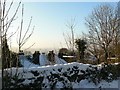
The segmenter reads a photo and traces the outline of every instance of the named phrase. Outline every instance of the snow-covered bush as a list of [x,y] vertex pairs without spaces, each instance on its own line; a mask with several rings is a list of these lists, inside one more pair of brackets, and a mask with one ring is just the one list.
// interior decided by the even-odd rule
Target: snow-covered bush
[[93,82],[96,86],[99,82],[100,84],[101,79],[102,79],[100,71],[101,70],[96,67],[88,66],[90,67],[86,69],[88,70],[85,71],[86,80],[87,78],[89,82]]
[[[12,73],[5,72],[6,73],[5,76],[3,77],[4,81],[3,84],[4,84],[4,88],[6,90],[6,89],[10,89],[10,88],[20,88],[23,87],[24,85],[21,83],[25,81],[25,78],[23,78],[23,75],[20,75],[20,73],[15,73],[13,76]],[[21,74],[22,74],[22,73]]]
[[16,68],[13,68],[12,71],[12,77],[9,77],[9,69],[8,71],[7,78],[10,78],[9,81],[10,79],[9,83],[5,86],[9,85],[9,89],[10,87],[17,88],[15,87],[24,88],[48,88],[52,89],[57,88],[71,89],[75,87],[73,86],[80,86],[79,84],[85,80],[88,80],[91,84],[91,82],[95,84],[96,85],[98,85],[102,80],[106,80],[106,81],[110,82],[118,77],[116,76],[118,75],[114,75],[115,73],[112,69],[117,67],[113,65],[109,66],[104,66],[99,68],[96,66],[91,65],[87,64],[77,63],[73,62],[75,63],[63,64],[51,65],[38,67],[32,68],[19,68],[17,75],[16,72],[15,74]]

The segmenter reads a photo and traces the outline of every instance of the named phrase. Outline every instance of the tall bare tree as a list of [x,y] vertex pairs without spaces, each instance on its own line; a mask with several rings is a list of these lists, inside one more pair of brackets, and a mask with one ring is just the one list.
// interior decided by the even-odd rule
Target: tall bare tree
[[20,6],[21,2],[19,2],[17,7],[16,8],[15,12],[13,13],[12,17],[9,18],[8,15],[9,17],[9,13],[11,9],[11,8],[13,5],[13,1],[9,3],[11,4],[8,5],[6,0],[1,0],[3,1],[0,0],[0,32],[1,36],[0,34],[1,38],[1,50],[2,54],[1,52],[2,64],[2,88],[4,88],[4,82],[3,78],[4,74],[4,63],[7,58],[8,58],[7,55],[9,53],[5,53],[7,52],[6,48],[4,48],[4,47],[6,43],[5,43],[7,39],[7,34],[12,23],[15,19],[17,13]]
[[95,45],[98,49],[102,49],[104,52],[104,59],[107,64],[108,62],[108,60],[107,60],[109,56],[108,57],[109,53],[109,47],[111,44],[113,40],[113,36],[114,36],[116,30],[118,30],[118,20],[119,20],[117,16],[116,17],[117,13],[114,7],[111,6],[106,4],[107,5],[101,5],[93,10],[92,15],[87,18],[86,19],[86,25],[88,26],[89,32],[88,36],[90,44]]
[[[19,2],[17,7],[16,8],[16,9],[11,17],[9,17],[9,14],[14,2],[12,0],[12,3],[11,1],[9,5],[9,2],[8,4],[6,0],[2,0],[1,2],[0,0],[0,29],[1,45],[1,49],[2,55],[1,53],[2,61],[2,77],[3,77],[5,73],[4,72],[4,68],[5,68],[4,66],[5,62],[8,58],[8,56],[9,56],[7,52],[8,52],[8,48],[6,48],[7,39],[8,39],[16,33],[16,32],[9,36],[7,35],[9,34],[7,34],[11,25],[14,20],[16,20],[16,16],[21,4],[21,2]],[[24,8],[22,5],[22,15],[21,24],[19,32],[19,36],[18,40],[19,50],[20,51],[22,47],[27,41],[30,37],[32,35],[33,31],[29,34],[28,34],[30,26],[31,26],[32,16],[31,18],[27,29],[24,33],[23,35],[23,14]],[[2,79],[2,88],[4,88],[5,84],[3,78]],[[18,66],[18,58],[16,63],[17,65],[15,66]],[[30,45],[29,49],[31,47]]]
[[66,24],[66,26],[70,31],[70,33],[65,33],[67,34],[63,33],[63,35],[65,40],[66,46],[67,44],[68,49],[74,53],[75,47],[75,29],[76,25],[75,18],[72,18],[74,19],[70,19],[72,20]]
[[[33,28],[31,32],[30,31],[30,35],[28,32],[29,32],[32,20],[32,16],[29,22],[28,26],[25,32],[23,32],[23,27],[24,19],[23,21],[24,9],[24,5],[22,5],[22,16],[21,20],[20,29],[18,33],[17,43],[19,47],[19,51],[20,53],[21,49],[26,43],[29,39],[33,33],[34,27]],[[29,48],[34,45],[33,43]],[[23,36],[22,37],[22,35],[23,35]]]
[[117,8],[116,12],[117,11],[116,17],[118,18],[118,28],[117,31],[116,29],[113,37],[114,41],[113,40],[114,50],[115,56],[118,60],[119,59],[120,62],[120,2],[118,2]]

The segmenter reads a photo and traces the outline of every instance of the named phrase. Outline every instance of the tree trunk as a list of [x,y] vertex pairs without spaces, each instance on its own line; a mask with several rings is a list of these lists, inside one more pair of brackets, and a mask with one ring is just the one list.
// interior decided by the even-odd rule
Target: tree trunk
[[108,53],[106,49],[105,52],[105,63],[108,64]]

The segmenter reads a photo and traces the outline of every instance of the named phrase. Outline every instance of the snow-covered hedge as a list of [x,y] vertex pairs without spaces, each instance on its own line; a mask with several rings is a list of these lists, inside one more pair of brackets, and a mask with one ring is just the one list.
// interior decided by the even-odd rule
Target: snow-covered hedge
[[[51,66],[53,65],[39,67],[31,68],[20,68],[18,69],[18,73],[16,73],[16,68],[12,68],[12,73],[10,69],[6,70],[8,71],[7,77],[5,77],[7,82],[6,84],[6,88],[25,88],[52,88],[50,89],[55,88],[81,88],[81,84],[85,81],[87,80],[90,83],[94,83],[94,85],[98,85],[101,81],[106,80],[106,82],[110,82],[115,79],[117,79],[118,76],[114,76],[115,72],[111,71],[112,69],[112,65],[110,66],[106,66],[100,67],[87,64],[78,63],[74,62],[75,63],[63,64],[58,64]],[[12,74],[12,78],[10,77]],[[110,67],[110,71],[109,69]],[[8,80],[10,81],[7,81]]]

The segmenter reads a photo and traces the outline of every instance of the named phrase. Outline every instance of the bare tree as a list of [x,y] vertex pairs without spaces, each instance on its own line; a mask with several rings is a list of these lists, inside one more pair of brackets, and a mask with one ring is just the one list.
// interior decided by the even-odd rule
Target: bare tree
[[[97,59],[97,62],[99,65],[100,61],[101,54],[100,51],[101,53],[100,49],[101,50],[99,46],[100,45],[96,45],[94,40],[89,38],[87,40],[87,48],[88,46],[87,51],[88,53]],[[91,42],[92,42],[92,43],[91,44]]]
[[119,24],[118,26],[118,20],[119,20],[116,16],[116,11],[112,6],[108,5],[100,5],[99,7],[94,9],[91,15],[92,16],[89,16],[86,20],[86,25],[87,25],[89,29],[89,33],[88,36],[90,44],[95,45],[98,49],[102,49],[104,52],[105,62],[108,63],[107,57],[108,59],[109,55],[108,57],[109,53],[109,47],[113,40],[113,37],[115,32],[118,28]]
[[117,11],[116,16],[118,19],[118,20],[117,24],[118,22],[117,26],[118,24],[118,29],[115,30],[113,38],[113,43],[114,49],[115,57],[120,60],[120,2],[118,2],[117,8],[116,13]]
[[[25,32],[23,34],[23,27],[24,19],[23,21],[24,9],[24,5],[22,5],[22,17],[20,27],[20,29],[18,33],[19,35],[17,41],[17,43],[19,47],[19,52],[20,52],[22,47],[24,46],[29,39],[33,33],[34,27],[33,28],[31,32],[30,33],[29,35],[28,32],[29,32],[32,20],[32,16],[29,22],[29,24]],[[29,48],[34,45],[33,43],[30,47],[29,45]],[[23,35],[23,36],[22,37],[22,35]]]
[[[9,3],[7,3],[7,0],[4,0],[0,1],[0,32],[1,46],[1,50],[2,66],[2,87],[4,90],[5,83],[3,77],[6,74],[4,70],[5,68],[5,63],[9,61],[5,61],[9,59],[10,55],[9,46],[8,48],[7,42],[9,38],[11,38],[17,31],[18,29],[19,31],[19,27],[16,31],[16,32],[15,31],[12,35],[8,36],[8,32],[10,27],[14,20],[16,20],[16,16],[21,4],[21,1],[20,1],[15,9],[14,13],[12,14],[14,15],[9,15],[11,11],[11,9],[14,3],[13,1]],[[22,31],[23,27],[23,9],[24,9],[22,6],[22,16],[20,29],[19,34],[19,38],[18,42],[19,46],[19,51],[20,51],[22,46],[25,44],[32,34],[34,29],[34,27],[31,33],[29,34],[28,34],[30,26],[31,26],[32,16],[31,18],[27,29],[24,34],[22,32],[23,30]],[[16,54],[17,61],[16,64],[17,64],[16,66],[18,67],[18,58]],[[34,46],[32,45],[29,47],[27,48],[30,48],[32,46]],[[10,65],[11,67],[11,62]],[[23,35],[22,37],[22,33]],[[16,72],[17,74],[17,71]]]
[[65,34],[64,32],[63,35],[65,40],[66,46],[67,44],[68,49],[74,53],[75,45],[75,29],[76,25],[75,18],[74,19],[70,19],[72,20],[66,24],[66,26],[70,31],[70,33]]
[[[7,61],[8,56],[7,58],[8,53],[6,53],[7,51],[5,47],[4,49],[4,47],[6,43],[5,43],[7,39],[7,33],[12,23],[15,19],[17,13],[20,6],[21,2],[19,2],[17,7],[16,8],[15,12],[13,13],[12,17],[8,18],[9,14],[10,11],[12,6],[13,6],[13,1],[9,3],[11,4],[8,5],[6,0],[2,0],[1,2],[0,0],[0,32],[1,36],[0,34],[1,38],[1,50],[2,54],[1,52],[2,64],[2,88],[4,88],[4,82],[3,78],[4,74],[4,63],[6,59]],[[9,8],[6,8],[7,7]]]

